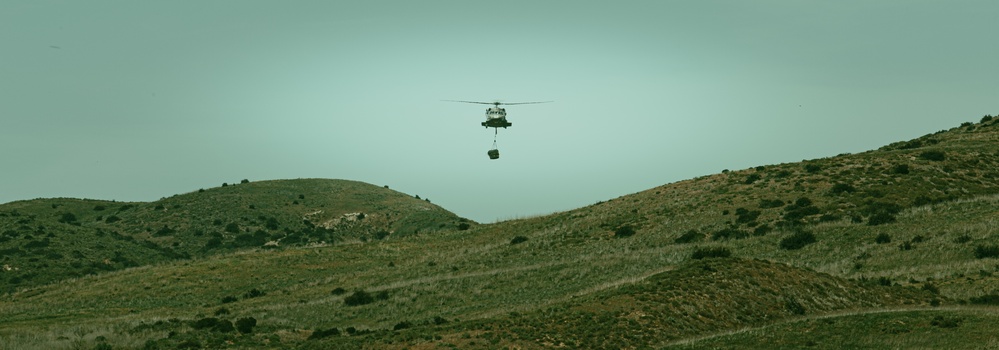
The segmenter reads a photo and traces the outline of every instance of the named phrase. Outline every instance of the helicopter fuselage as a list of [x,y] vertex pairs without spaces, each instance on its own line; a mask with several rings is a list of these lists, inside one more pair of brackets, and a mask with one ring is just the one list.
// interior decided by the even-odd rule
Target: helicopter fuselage
[[505,128],[513,125],[506,120],[506,113],[504,108],[495,107],[491,107],[486,109],[486,121],[481,123],[484,127],[490,127],[497,128],[501,127]]

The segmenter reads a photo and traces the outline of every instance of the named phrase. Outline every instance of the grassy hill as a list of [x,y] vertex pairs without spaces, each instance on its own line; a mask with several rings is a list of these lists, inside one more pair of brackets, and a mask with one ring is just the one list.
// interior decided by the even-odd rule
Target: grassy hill
[[475,224],[426,201],[385,188],[354,181],[310,179],[251,182],[201,190],[148,203],[127,203],[73,199],[40,199],[0,204],[0,261],[9,271],[0,275],[0,290],[5,292],[55,281],[173,260],[208,256],[250,248],[280,249],[285,247],[330,244],[341,242],[376,240],[447,228],[468,227]]
[[[478,226],[424,201],[371,185],[335,180],[299,180],[252,182],[180,195],[150,203],[115,203],[66,199],[17,202],[0,206],[6,265],[47,264],[53,278],[24,278],[12,287],[9,276],[23,276],[25,269],[2,272],[10,292],[0,298],[0,348],[350,348],[722,348],[835,348],[845,344],[868,348],[907,347],[920,339],[952,348],[972,348],[996,342],[987,336],[999,318],[999,214],[999,123],[990,118],[863,153],[731,171],[665,185],[574,210],[533,218]],[[135,264],[73,275],[73,261],[86,265],[112,253],[116,249]],[[85,258],[64,252],[76,246]]]

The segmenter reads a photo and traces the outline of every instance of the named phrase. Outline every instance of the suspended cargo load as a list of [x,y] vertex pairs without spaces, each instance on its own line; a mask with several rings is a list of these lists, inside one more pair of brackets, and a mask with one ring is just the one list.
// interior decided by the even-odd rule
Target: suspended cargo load
[[498,149],[492,149],[487,152],[489,158],[494,160],[499,158],[499,153]]

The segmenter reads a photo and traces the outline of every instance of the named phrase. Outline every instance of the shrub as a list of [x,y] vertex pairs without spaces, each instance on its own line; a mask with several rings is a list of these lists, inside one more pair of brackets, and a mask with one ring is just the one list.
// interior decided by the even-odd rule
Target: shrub
[[792,298],[788,298],[785,303],[785,308],[793,314],[798,315],[803,315],[806,313],[806,309],[796,300]]
[[992,293],[994,294],[989,294],[970,298],[969,300],[972,304],[989,305],[999,305],[999,294]]
[[244,179],[239,183],[244,184],[246,184],[250,182],[248,179]]
[[239,232],[239,228],[237,224],[235,223],[229,223],[224,228],[226,232],[231,233],[237,233]]
[[694,230],[690,230],[685,233],[673,241],[678,244],[690,243],[694,242],[699,241],[703,239],[704,235]]
[[909,165],[905,164],[898,164],[893,168],[892,172],[895,174],[902,174],[902,175],[911,173],[910,172],[910,170]]
[[999,246],[995,245],[977,245],[974,251],[975,257],[979,259],[990,258],[999,258]]
[[344,298],[344,304],[348,306],[356,306],[368,304],[372,303],[375,301],[374,297],[370,294],[362,290],[357,290],[352,294]]
[[756,173],[748,175],[744,182],[744,184],[751,184],[761,179],[762,178],[760,174],[754,174]]
[[886,233],[882,233],[878,235],[877,235],[875,239],[875,243],[880,244],[890,243],[891,241],[891,236]]
[[346,293],[346,291],[344,288],[338,287],[334,289],[331,292],[332,295],[342,295]]
[[629,237],[635,234],[636,233],[634,229],[629,225],[624,225],[620,227],[615,231],[615,237],[620,238]]
[[736,223],[749,223],[755,221],[759,216],[762,212],[755,210],[751,211],[743,208],[737,208],[735,212],[737,216]]
[[110,224],[121,220],[122,219],[116,216],[112,215],[110,216],[109,216],[104,220],[106,224],[107,223]]
[[945,160],[945,153],[941,151],[933,150],[925,151],[919,154],[919,158],[932,161],[941,161]]
[[724,247],[715,247],[711,248],[700,248],[696,250],[692,253],[691,258],[695,260],[698,260],[706,258],[725,258],[731,256],[731,251]]
[[856,191],[855,187],[849,184],[843,183],[837,183],[831,188],[830,193],[836,195],[844,193],[852,193]]
[[235,326],[237,330],[241,333],[245,334],[252,333],[253,328],[257,325],[257,321],[254,317],[247,317],[245,318],[241,318],[236,321]]
[[222,298],[221,301],[223,304],[230,303],[238,301],[238,298],[234,296],[226,296]]
[[867,220],[867,226],[874,226],[888,224],[895,222],[895,215],[890,213],[886,213],[882,212],[883,213],[879,213],[872,215]]
[[77,221],[77,220],[76,216],[72,213],[63,213],[58,220],[58,222],[63,223],[73,223]]
[[715,240],[740,239],[746,238],[750,235],[747,232],[736,229],[737,228],[728,227],[721,230],[717,231],[712,234],[712,239]]
[[510,244],[513,245],[525,242],[529,239],[528,238],[524,236],[516,236],[511,240]]
[[412,323],[411,323],[407,321],[403,321],[394,325],[393,330],[400,330],[412,327],[413,326]]
[[946,318],[942,316],[938,315],[933,318],[930,325],[936,326],[942,328],[955,328],[959,326],[963,321],[963,319],[958,317],[950,318]]
[[776,208],[784,206],[785,203],[782,200],[778,199],[769,200],[763,199],[762,201],[761,199],[759,206],[761,209]]
[[781,249],[790,250],[795,250],[800,249],[808,245],[816,242],[816,238],[811,232],[803,231],[799,231],[785,238],[780,241],[779,245]]
[[254,288],[244,294],[244,299],[253,298],[261,296],[265,296],[263,295],[267,294],[255,288]]
[[809,173],[816,173],[822,170],[821,166],[817,164],[806,164],[804,167],[805,171]]
[[193,322],[191,325],[191,327],[197,330],[212,328],[216,326],[220,321],[218,318],[211,317],[209,318],[203,318]]
[[471,226],[467,223],[461,222],[463,223],[458,224],[457,228],[461,231],[468,230],[470,227]]
[[336,327],[324,330],[315,330],[306,340],[313,340],[320,339],[328,337],[340,335],[340,332]]

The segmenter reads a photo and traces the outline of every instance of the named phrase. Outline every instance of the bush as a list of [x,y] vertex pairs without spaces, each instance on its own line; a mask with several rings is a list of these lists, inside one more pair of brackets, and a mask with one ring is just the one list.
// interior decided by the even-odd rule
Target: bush
[[878,214],[871,215],[871,217],[867,219],[867,226],[874,226],[888,224],[895,222],[895,215],[888,213],[876,213]]
[[698,260],[706,258],[725,258],[731,256],[731,252],[729,249],[722,247],[714,247],[712,248],[700,248],[696,250],[692,253],[691,258],[695,260]]
[[241,318],[236,321],[235,325],[237,330],[241,333],[245,334],[252,333],[253,328],[257,325],[257,321],[254,317],[248,317],[246,318]]
[[615,237],[620,238],[629,237],[635,234],[636,233],[634,229],[629,225],[624,225],[620,227],[615,231]]
[[979,259],[990,258],[999,258],[999,246],[993,245],[977,245],[974,251],[975,257]]
[[893,168],[892,172],[895,174],[902,174],[902,175],[911,173],[910,172],[910,170],[909,165],[905,164],[898,164]]
[[362,290],[357,290],[352,294],[344,298],[344,304],[348,306],[356,306],[368,304],[373,303],[375,300],[371,294],[366,292]]
[[793,314],[798,315],[803,315],[806,313],[806,309],[796,300],[792,298],[788,298],[785,303],[785,308]]
[[764,199],[760,201],[759,207],[762,209],[772,208],[776,208],[784,206],[785,203],[782,200],[778,199],[768,200]]
[[944,152],[940,151],[932,150],[930,151],[925,151],[919,154],[919,158],[932,161],[942,161],[946,159]]
[[963,319],[958,317],[951,318],[947,318],[938,315],[933,318],[930,325],[936,326],[942,328],[955,328],[959,326],[963,321]]
[[803,231],[799,231],[783,239],[782,239],[779,245],[781,249],[790,250],[795,250],[800,249],[808,245],[816,242],[816,238],[811,232]]
[[315,330],[306,340],[313,340],[320,339],[328,337],[340,335],[340,331],[336,328],[332,328],[324,330]]
[[735,212],[737,216],[736,223],[749,223],[754,221],[761,215],[761,211],[755,210],[751,211],[743,208],[737,208]]
[[969,300],[972,304],[987,305],[999,305],[999,294],[993,294],[989,294],[970,298]]
[[235,329],[230,321],[211,317],[209,318],[203,318],[196,321],[191,324],[191,327],[197,330],[211,329],[211,330],[224,333],[231,332]]
[[254,288],[244,294],[244,299],[253,298],[263,296],[267,293],[265,293],[255,288]]
[[891,241],[891,236],[886,233],[882,233],[878,235],[877,235],[875,239],[875,243],[880,244],[890,243]]
[[342,295],[346,293],[346,291],[344,288],[338,287],[334,289],[331,292],[332,295]]
[[712,240],[742,239],[750,236],[747,232],[739,230],[735,228],[728,227],[721,230],[717,231],[712,234]]
[[528,238],[524,236],[516,236],[511,240],[510,244],[513,245],[525,242],[529,239]]
[[104,220],[106,224],[107,223],[110,224],[121,220],[122,219],[116,216],[112,215],[110,216],[109,216]]
[[748,175],[744,182],[744,184],[751,184],[761,179],[762,178],[760,174],[754,174],[756,173]]
[[63,213],[59,219],[58,218],[58,222],[63,223],[73,223],[77,221],[77,217],[72,213]]
[[843,183],[837,183],[831,188],[830,193],[834,195],[845,193],[852,193],[856,191],[855,187],[849,184]]
[[412,327],[413,326],[412,323],[411,323],[407,321],[403,321],[394,325],[393,330],[400,330]]
[[699,241],[703,239],[704,235],[694,230],[690,230],[679,237],[674,240],[675,243],[680,244],[690,243],[694,242]]

